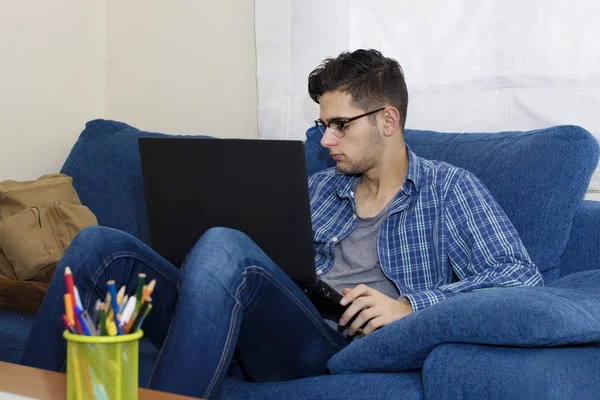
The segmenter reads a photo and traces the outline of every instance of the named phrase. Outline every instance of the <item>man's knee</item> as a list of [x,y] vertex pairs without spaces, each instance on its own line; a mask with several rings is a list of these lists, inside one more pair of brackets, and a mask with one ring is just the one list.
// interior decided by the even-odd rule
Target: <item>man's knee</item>
[[[236,278],[239,274],[243,272],[245,266],[241,261],[245,259],[248,254],[248,250],[251,246],[255,246],[251,239],[244,233],[233,229],[220,227],[215,227],[206,231],[190,251],[184,263],[184,270],[188,280],[195,279],[192,277],[203,275],[203,270],[208,269],[214,277],[226,279]],[[218,264],[218,268],[214,266]]]
[[94,254],[103,254],[107,252],[111,252],[122,251],[134,248],[139,246],[139,241],[134,237],[122,231],[116,229],[100,226],[91,226],[83,229],[77,234],[65,252],[65,258],[71,258],[82,260]]
[[234,229],[222,227],[213,227],[206,231],[202,236],[199,241],[206,240],[204,241],[209,241],[212,243],[235,244],[246,244],[252,240],[244,233],[240,231]]

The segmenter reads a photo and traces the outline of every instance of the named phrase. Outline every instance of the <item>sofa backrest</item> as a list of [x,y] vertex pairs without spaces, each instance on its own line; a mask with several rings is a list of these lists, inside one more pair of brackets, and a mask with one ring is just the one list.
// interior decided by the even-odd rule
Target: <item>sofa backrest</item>
[[[543,274],[546,282],[551,282],[558,277],[559,260],[569,237],[572,221],[578,206],[584,195],[592,174],[598,163],[599,149],[597,140],[586,130],[577,126],[557,126],[546,129],[522,132],[476,133],[447,133],[430,131],[406,130],[404,139],[417,155],[429,159],[444,161],[472,172],[484,183],[504,210],[519,233],[532,258]],[[308,130],[305,146],[307,154],[307,169],[310,174],[335,165],[327,150],[320,146],[321,134],[315,127]]]
[[81,200],[96,216],[99,225],[120,229],[137,237],[145,243],[149,244],[149,235],[139,154],[137,141],[139,137],[183,137],[179,135],[169,135],[151,132],[145,132],[121,122],[97,119],[87,123],[62,167],[61,172],[72,177],[74,186]]
[[[474,172],[488,188],[507,214],[520,235],[534,261],[542,271],[547,283],[558,277],[559,260],[569,237],[572,220],[589,182],[592,173],[598,162],[599,150],[597,141],[589,132],[577,126],[558,126],[547,129],[525,132],[475,133],[449,133],[409,130],[405,132],[405,140],[420,157],[448,162]],[[73,184],[83,204],[89,207],[96,216],[100,225],[116,228],[132,234],[144,242],[150,243],[137,141],[138,137],[177,137],[160,133],[142,131],[124,123],[106,120],[89,121],[70,153],[61,171],[73,178]],[[308,174],[335,165],[327,150],[320,146],[321,135],[314,127],[307,131],[306,149]]]

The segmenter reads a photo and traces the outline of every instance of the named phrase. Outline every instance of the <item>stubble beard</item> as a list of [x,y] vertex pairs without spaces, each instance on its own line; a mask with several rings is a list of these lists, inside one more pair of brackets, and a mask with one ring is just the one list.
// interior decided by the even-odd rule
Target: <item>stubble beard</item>
[[378,126],[373,126],[368,138],[365,148],[358,160],[352,163],[343,164],[337,163],[336,166],[337,170],[342,173],[352,175],[358,175],[362,174],[376,166],[383,150],[383,140],[377,127]]

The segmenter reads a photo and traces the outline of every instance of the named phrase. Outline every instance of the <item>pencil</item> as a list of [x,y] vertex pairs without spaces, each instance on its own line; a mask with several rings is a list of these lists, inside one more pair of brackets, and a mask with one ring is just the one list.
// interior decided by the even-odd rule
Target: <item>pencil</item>
[[144,303],[142,305],[139,312],[136,316],[135,320],[131,326],[130,333],[136,332],[145,312],[152,300],[152,298],[148,297]]
[[116,297],[117,299],[117,303],[120,304],[123,299],[123,298],[125,294],[125,287],[123,284],[117,293]]
[[148,306],[135,330],[137,331],[137,330],[141,329],[142,326],[145,319],[150,312],[153,306],[151,303],[148,303]]
[[62,319],[65,326],[71,333],[76,334],[77,334],[77,332],[75,328],[68,318],[64,313],[62,316]]
[[110,279],[107,283],[109,291],[111,295],[111,302],[113,310],[114,323],[115,323],[117,330],[118,334],[121,335],[123,334],[122,328],[120,328],[120,324],[118,312],[119,308],[117,301],[117,297],[115,285],[115,281]]
[[138,313],[141,306],[144,287],[145,286],[145,282],[146,274],[142,273],[138,274],[138,280],[136,296],[137,300],[135,309],[135,313]]
[[71,297],[72,304],[74,305],[76,304],[76,300],[74,287],[74,283],[71,269],[67,266],[65,269],[64,273],[67,290]]
[[100,333],[103,337],[104,336],[108,335],[106,323],[106,317],[105,304],[100,302],[99,309],[100,329]]
[[154,289],[156,284],[156,280],[154,279],[152,280],[151,280],[144,290],[142,302],[142,306],[146,300],[152,293]]
[[74,325],[74,312],[71,295],[67,293],[64,296],[65,310],[65,314],[67,318],[71,325]]
[[79,321],[76,315],[76,311],[75,310],[77,302],[76,301],[75,289],[73,277],[71,269],[67,266],[64,273],[67,290],[71,298],[71,303],[73,310],[73,314],[74,324],[76,329],[79,334],[82,334],[82,329]]

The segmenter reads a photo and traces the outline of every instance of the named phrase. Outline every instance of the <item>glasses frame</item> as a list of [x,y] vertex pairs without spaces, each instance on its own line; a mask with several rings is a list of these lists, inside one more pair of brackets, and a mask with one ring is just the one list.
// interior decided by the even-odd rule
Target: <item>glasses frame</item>
[[344,119],[337,118],[333,119],[326,124],[320,119],[314,120],[316,126],[319,131],[324,135],[328,127],[337,138],[341,138],[345,137],[345,126],[351,122],[359,119],[376,113],[382,111],[387,107],[383,107],[354,117],[348,118],[342,118]]

